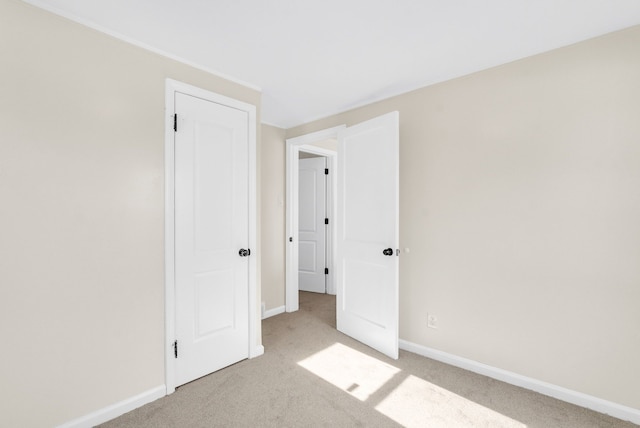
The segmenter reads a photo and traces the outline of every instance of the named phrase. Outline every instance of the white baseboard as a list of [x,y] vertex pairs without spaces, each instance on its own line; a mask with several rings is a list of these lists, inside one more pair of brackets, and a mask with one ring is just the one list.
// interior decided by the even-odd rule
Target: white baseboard
[[517,386],[527,389],[573,404],[615,417],[623,420],[632,422],[640,425],[640,410],[605,400],[521,375],[448,353],[400,339],[399,344],[400,349],[415,353],[447,364],[461,368]]
[[162,385],[104,408],[92,413],[58,426],[58,428],[90,428],[113,419],[123,414],[149,403],[165,396],[166,394],[166,385]]
[[264,319],[280,314],[285,312],[285,305],[278,307],[264,311],[262,318],[263,319]]

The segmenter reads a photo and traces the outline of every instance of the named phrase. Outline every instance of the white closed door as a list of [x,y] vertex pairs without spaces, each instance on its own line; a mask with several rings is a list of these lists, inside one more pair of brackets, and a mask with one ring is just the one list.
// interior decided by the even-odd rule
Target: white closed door
[[245,257],[240,255],[241,249],[247,250],[249,236],[248,177],[249,142],[247,113],[227,106],[176,92],[175,107],[177,116],[175,138],[175,282],[177,351],[176,356],[176,385],[181,385],[246,358],[249,354],[248,291],[249,278],[248,251]]
[[399,112],[393,112],[339,131],[338,161],[337,244],[337,326],[338,330],[393,358],[398,358],[398,304],[399,300],[398,263],[399,231],[398,221],[399,209],[399,171],[398,167],[399,151]]
[[299,279],[298,283],[299,290],[322,293],[326,293],[326,227],[325,223],[326,213],[326,158],[322,157],[299,159],[299,217],[298,221],[299,237],[298,247],[299,251]]

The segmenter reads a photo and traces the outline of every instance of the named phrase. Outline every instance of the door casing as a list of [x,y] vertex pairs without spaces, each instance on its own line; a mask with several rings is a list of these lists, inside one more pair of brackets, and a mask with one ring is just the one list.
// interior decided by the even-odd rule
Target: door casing
[[253,250],[249,259],[248,309],[249,323],[249,359],[264,354],[264,348],[258,335],[260,318],[259,314],[257,270],[259,253],[257,246],[256,177],[256,110],[255,106],[171,79],[166,79],[165,90],[165,145],[164,149],[165,161],[165,245],[165,343],[164,350],[166,395],[173,393],[176,387],[175,372],[175,361],[173,344],[175,339],[175,196],[174,183],[175,179],[174,136],[175,92],[179,92],[247,112],[248,116],[249,160],[249,248]]

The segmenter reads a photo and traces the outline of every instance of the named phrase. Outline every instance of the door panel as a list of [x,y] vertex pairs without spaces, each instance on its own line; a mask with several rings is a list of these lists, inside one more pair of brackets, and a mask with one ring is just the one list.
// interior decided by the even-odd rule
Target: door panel
[[[304,274],[311,274],[315,273],[318,269],[317,264],[317,245],[315,242],[303,241],[299,243],[299,250],[300,254],[299,259],[299,265],[300,275],[304,278]],[[304,289],[304,284],[302,284],[301,289],[304,291],[309,291]]]
[[196,292],[194,297],[196,310],[195,317],[196,323],[194,339],[198,341],[210,335],[221,331],[227,329],[233,328],[234,323],[233,302],[234,298],[233,287],[228,286],[233,283],[233,270],[222,270],[224,271],[211,272],[200,274],[196,274],[195,279]]
[[196,243],[196,249],[202,251],[221,251],[233,245],[232,238],[234,231],[229,227],[232,223],[232,211],[228,209],[220,209],[219,201],[233,201],[233,186],[220,186],[220,184],[229,182],[229,178],[234,176],[233,172],[234,166],[231,160],[234,158],[234,140],[230,130],[224,128],[219,125],[205,122],[197,122],[195,126],[195,144],[194,161],[195,167],[194,176],[195,217],[197,234],[195,235]]
[[325,176],[326,158],[322,157],[299,159],[299,218],[298,222],[299,236],[298,250],[299,254],[298,262],[299,270],[298,290],[326,293],[326,276],[324,270],[326,266],[326,228],[324,221],[326,214],[326,180]]
[[248,113],[219,104],[176,92],[175,107],[178,118],[178,130],[175,134],[175,199],[176,335],[179,351],[176,363],[176,384],[183,384],[248,357],[249,347],[248,302],[248,258],[239,256],[238,250],[248,246]]
[[[338,166],[338,188],[337,299],[337,328],[341,331],[393,358],[398,358],[398,299],[399,295],[397,250],[398,246],[398,184],[399,116],[397,111],[345,129],[339,133]],[[383,250],[392,248],[392,256],[384,255]]]

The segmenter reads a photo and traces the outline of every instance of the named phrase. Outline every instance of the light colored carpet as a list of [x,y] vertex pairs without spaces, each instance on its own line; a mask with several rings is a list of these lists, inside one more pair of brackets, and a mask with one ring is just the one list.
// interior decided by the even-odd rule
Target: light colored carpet
[[406,426],[442,428],[475,427],[536,427],[545,428],[638,427],[632,424],[410,353],[401,351],[399,360],[389,359],[335,330],[335,296],[300,292],[300,310],[295,313],[285,313],[263,321],[263,341],[266,351],[262,357],[244,361],[178,388],[175,393],[126,414],[103,425],[104,428],[127,427],[366,427],[393,427]]

